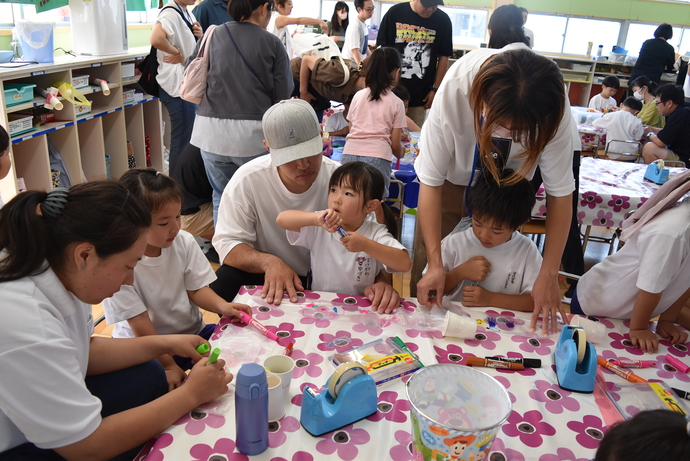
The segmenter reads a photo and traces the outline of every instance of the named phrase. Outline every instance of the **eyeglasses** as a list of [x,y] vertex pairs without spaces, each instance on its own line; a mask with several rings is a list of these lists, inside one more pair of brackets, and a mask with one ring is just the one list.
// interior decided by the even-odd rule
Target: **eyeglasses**
[[368,12],[372,12],[375,11],[376,7],[372,7],[370,8],[364,8],[364,10]]
[[664,102],[660,101],[656,101],[655,104],[657,106],[661,104],[664,104]]

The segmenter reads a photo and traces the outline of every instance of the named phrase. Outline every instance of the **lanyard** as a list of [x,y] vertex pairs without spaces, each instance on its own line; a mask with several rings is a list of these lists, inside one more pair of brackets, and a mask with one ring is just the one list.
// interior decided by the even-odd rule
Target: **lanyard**
[[183,18],[187,24],[190,28],[192,27],[191,20],[191,16],[188,10],[187,9],[183,9],[177,2],[173,2],[179,10],[182,15]]

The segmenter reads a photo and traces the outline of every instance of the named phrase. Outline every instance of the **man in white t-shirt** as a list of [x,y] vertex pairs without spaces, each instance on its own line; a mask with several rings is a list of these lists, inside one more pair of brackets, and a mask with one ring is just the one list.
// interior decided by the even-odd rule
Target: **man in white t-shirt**
[[375,9],[374,4],[372,0],[355,0],[355,6],[358,14],[346,30],[346,34],[342,52],[343,58],[350,59],[353,67],[357,67],[358,64],[368,56],[368,30],[365,22],[371,18]]
[[[310,265],[309,250],[289,244],[284,230],[277,225],[276,218],[279,213],[287,209],[318,210],[327,208],[328,187],[330,176],[340,164],[322,156],[322,139],[318,121],[312,107],[303,100],[294,99],[278,102],[263,115],[264,144],[271,154],[251,161],[239,168],[224,191],[221,200],[213,243],[223,264],[216,273],[218,278],[210,287],[227,301],[232,301],[242,285],[264,285],[262,295],[268,303],[279,305],[285,290],[292,302],[297,302],[296,291],[306,289],[306,278]],[[389,312],[399,305],[399,294],[390,286],[388,274],[381,272],[376,283],[366,288],[365,294],[372,302],[372,309]]]

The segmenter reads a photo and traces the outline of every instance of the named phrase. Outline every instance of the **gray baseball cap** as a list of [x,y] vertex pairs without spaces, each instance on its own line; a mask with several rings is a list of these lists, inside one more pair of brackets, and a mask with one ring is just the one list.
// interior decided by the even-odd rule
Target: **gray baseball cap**
[[309,103],[300,99],[291,99],[278,102],[267,110],[263,116],[262,125],[265,140],[270,149],[272,165],[277,167],[293,161],[319,154],[323,149],[323,144],[319,122],[313,109]]

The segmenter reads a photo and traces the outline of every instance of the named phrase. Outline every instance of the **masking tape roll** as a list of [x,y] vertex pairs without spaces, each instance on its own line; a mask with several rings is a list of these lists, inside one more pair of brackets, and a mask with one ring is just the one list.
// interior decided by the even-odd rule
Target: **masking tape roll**
[[573,338],[576,344],[577,350],[577,363],[578,365],[582,363],[584,359],[586,351],[587,343],[585,330],[582,328],[577,328],[573,333]]
[[335,371],[328,381],[328,391],[331,396],[336,399],[341,389],[346,382],[360,375],[367,374],[366,368],[361,364],[357,362],[346,362],[348,363],[343,363],[337,367]]

